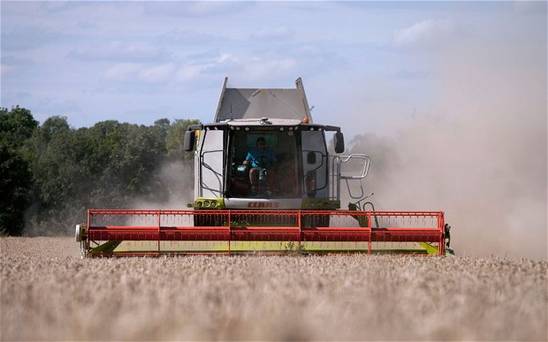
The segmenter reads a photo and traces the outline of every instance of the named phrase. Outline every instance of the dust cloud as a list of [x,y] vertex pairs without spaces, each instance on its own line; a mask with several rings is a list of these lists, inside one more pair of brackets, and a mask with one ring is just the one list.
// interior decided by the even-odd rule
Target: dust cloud
[[394,130],[389,134],[362,134],[354,137],[349,146],[352,152],[369,154],[374,161],[368,182],[368,191],[375,193],[374,200],[380,210],[445,210],[447,220],[453,227],[453,245],[459,255],[499,255],[513,257],[547,258],[547,135],[546,36],[544,32],[544,44],[536,45],[514,39],[496,44],[482,44],[481,40],[462,42],[449,46],[434,54],[433,67],[435,76],[433,94],[437,98],[429,107],[419,110],[411,117],[387,123]]
[[160,191],[163,193],[155,195],[154,199],[146,198],[138,198],[128,204],[128,208],[141,209],[187,209],[187,204],[193,202],[194,177],[192,161],[178,159],[176,160],[170,160],[166,161],[159,167],[159,171],[151,182],[150,187],[152,191]]

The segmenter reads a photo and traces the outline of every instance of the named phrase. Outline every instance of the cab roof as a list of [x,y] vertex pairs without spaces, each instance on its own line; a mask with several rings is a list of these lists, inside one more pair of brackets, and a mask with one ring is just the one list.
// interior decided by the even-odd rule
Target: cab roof
[[224,120],[219,123],[224,123],[230,126],[270,126],[268,125],[277,126],[294,126],[299,125],[303,122],[301,120],[293,119],[277,119],[264,117],[257,119],[246,119],[228,120]]
[[272,119],[264,117],[259,119],[248,119],[226,120],[214,123],[193,125],[189,127],[190,130],[199,129],[238,129],[243,128],[248,129],[253,129],[268,130],[269,128],[276,129],[283,127],[289,127],[295,130],[307,130],[340,131],[340,127],[328,125],[324,125],[302,122],[301,120],[289,119]]

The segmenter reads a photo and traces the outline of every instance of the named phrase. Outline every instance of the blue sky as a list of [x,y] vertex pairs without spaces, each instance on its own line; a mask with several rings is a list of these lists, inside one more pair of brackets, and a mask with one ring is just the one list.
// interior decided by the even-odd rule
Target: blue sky
[[[73,126],[78,127],[109,119],[149,124],[159,118],[197,118],[204,121],[212,120],[224,76],[229,76],[229,86],[292,87],[296,78],[302,76],[315,121],[343,125],[350,132],[384,130],[388,121],[430,111],[438,92],[440,79],[439,68],[448,51],[464,42],[474,41],[486,46],[511,44],[546,47],[546,5],[542,3],[430,2],[411,3],[333,2],[56,2],[1,2],[1,107],[19,105],[29,108],[40,121],[52,115],[66,115]],[[359,118],[368,123],[358,131],[353,124],[356,112],[365,113]]]

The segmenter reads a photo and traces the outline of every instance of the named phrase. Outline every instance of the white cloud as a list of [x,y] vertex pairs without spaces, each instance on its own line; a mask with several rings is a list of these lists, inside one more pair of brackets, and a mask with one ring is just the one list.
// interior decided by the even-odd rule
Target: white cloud
[[220,32],[213,34],[198,30],[182,28],[174,28],[176,29],[171,29],[157,36],[157,41],[164,44],[184,44],[185,46],[192,45],[202,45],[205,43],[210,43],[225,42],[229,40],[229,38],[225,36]]
[[186,81],[195,80],[193,79],[198,79],[204,70],[204,66],[200,65],[185,65],[181,67],[180,67],[176,74],[176,76],[177,80],[185,82]]
[[297,60],[290,58],[276,58],[272,59],[258,58],[254,58],[242,64],[241,65],[241,74],[246,78],[253,80],[262,80],[275,78],[287,73],[292,70],[294,70],[297,64]]
[[85,61],[109,61],[132,62],[156,61],[165,59],[166,53],[157,48],[147,44],[139,43],[124,43],[115,41],[104,44],[98,42],[94,45],[75,49],[69,52],[69,56],[74,59]]
[[174,81],[179,82],[185,82],[198,79],[206,73],[213,74],[221,74],[230,73],[234,71],[241,72],[250,72],[255,75],[260,74],[259,70],[266,68],[265,72],[274,68],[281,69],[291,63],[287,60],[283,59],[266,62],[259,58],[251,59],[243,59],[231,53],[224,52],[219,54],[187,61],[183,63],[165,63],[161,64],[139,63],[118,63],[110,66],[104,73],[105,78],[112,81],[140,81],[148,83],[158,83]]
[[216,59],[216,63],[220,64],[227,63],[236,63],[238,62],[238,58],[233,55],[229,53],[223,53]]
[[142,65],[134,63],[120,63],[112,66],[107,69],[105,73],[105,77],[110,80],[119,81],[123,81],[128,80],[138,73],[142,69]]
[[156,66],[144,68],[139,74],[139,78],[145,82],[154,83],[164,82],[169,80],[173,74],[176,69],[175,65],[172,63],[169,63]]
[[219,55],[203,59],[182,65],[177,71],[176,75],[176,79],[183,82],[197,79],[206,73],[209,72],[225,73],[234,68],[240,68],[240,59],[236,56],[230,53],[220,53]]
[[274,54],[250,56],[224,52],[215,57],[203,63],[197,63],[186,70],[187,73],[191,72],[215,74],[215,76],[221,78],[226,75],[230,75],[242,80],[249,81],[268,82],[289,76],[293,79],[298,63],[296,59],[282,55]]
[[124,81],[137,80],[149,83],[157,83],[169,81],[176,70],[176,65],[172,63],[169,63],[151,66],[137,63],[119,63],[108,68],[105,73],[105,78],[109,80],[118,81]]
[[428,19],[416,23],[406,28],[404,28],[396,32],[394,36],[394,43],[398,46],[406,46],[430,44],[440,43],[449,33],[453,31],[454,25],[449,20],[440,20]]
[[11,72],[15,69],[15,67],[5,64],[1,63],[3,64],[0,64],[0,75],[2,76],[6,75]]
[[222,2],[206,1],[201,2],[194,2],[188,3],[187,9],[189,13],[199,16],[203,15],[218,14],[230,9],[233,5],[228,2]]
[[251,34],[251,38],[260,39],[270,40],[275,39],[287,39],[292,36],[293,36],[294,32],[293,30],[283,26],[282,27],[270,28],[264,28]]
[[204,17],[216,15],[230,15],[234,13],[240,12],[246,8],[252,6],[254,3],[243,1],[201,1],[197,2],[173,1],[168,1],[166,2],[146,2],[144,7],[145,13],[148,13],[158,15],[184,17]]
[[516,0],[512,1],[512,3],[513,9],[518,12],[525,13],[527,13],[546,14],[546,2],[544,1],[517,0]]

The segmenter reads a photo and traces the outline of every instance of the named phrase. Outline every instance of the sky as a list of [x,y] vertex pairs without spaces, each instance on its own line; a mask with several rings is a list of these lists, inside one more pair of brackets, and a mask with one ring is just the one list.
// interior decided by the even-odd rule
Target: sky
[[[229,76],[229,87],[293,87],[296,77],[302,77],[315,122],[340,124],[351,134],[388,131],[387,122],[410,117],[419,112],[428,112],[437,95],[440,51],[469,37],[474,37],[483,43],[494,44],[501,40],[513,40],[507,33],[525,32],[530,44],[546,45],[546,35],[542,33],[546,20],[544,3],[507,2],[503,3],[397,2],[91,2],[19,2],[1,1],[1,106],[9,108],[18,105],[29,108],[40,122],[53,115],[65,115],[73,127],[89,126],[98,121],[111,119],[149,125],[159,118],[195,118],[205,121],[212,121],[224,77]],[[358,111],[368,123],[358,131],[352,123]]]

